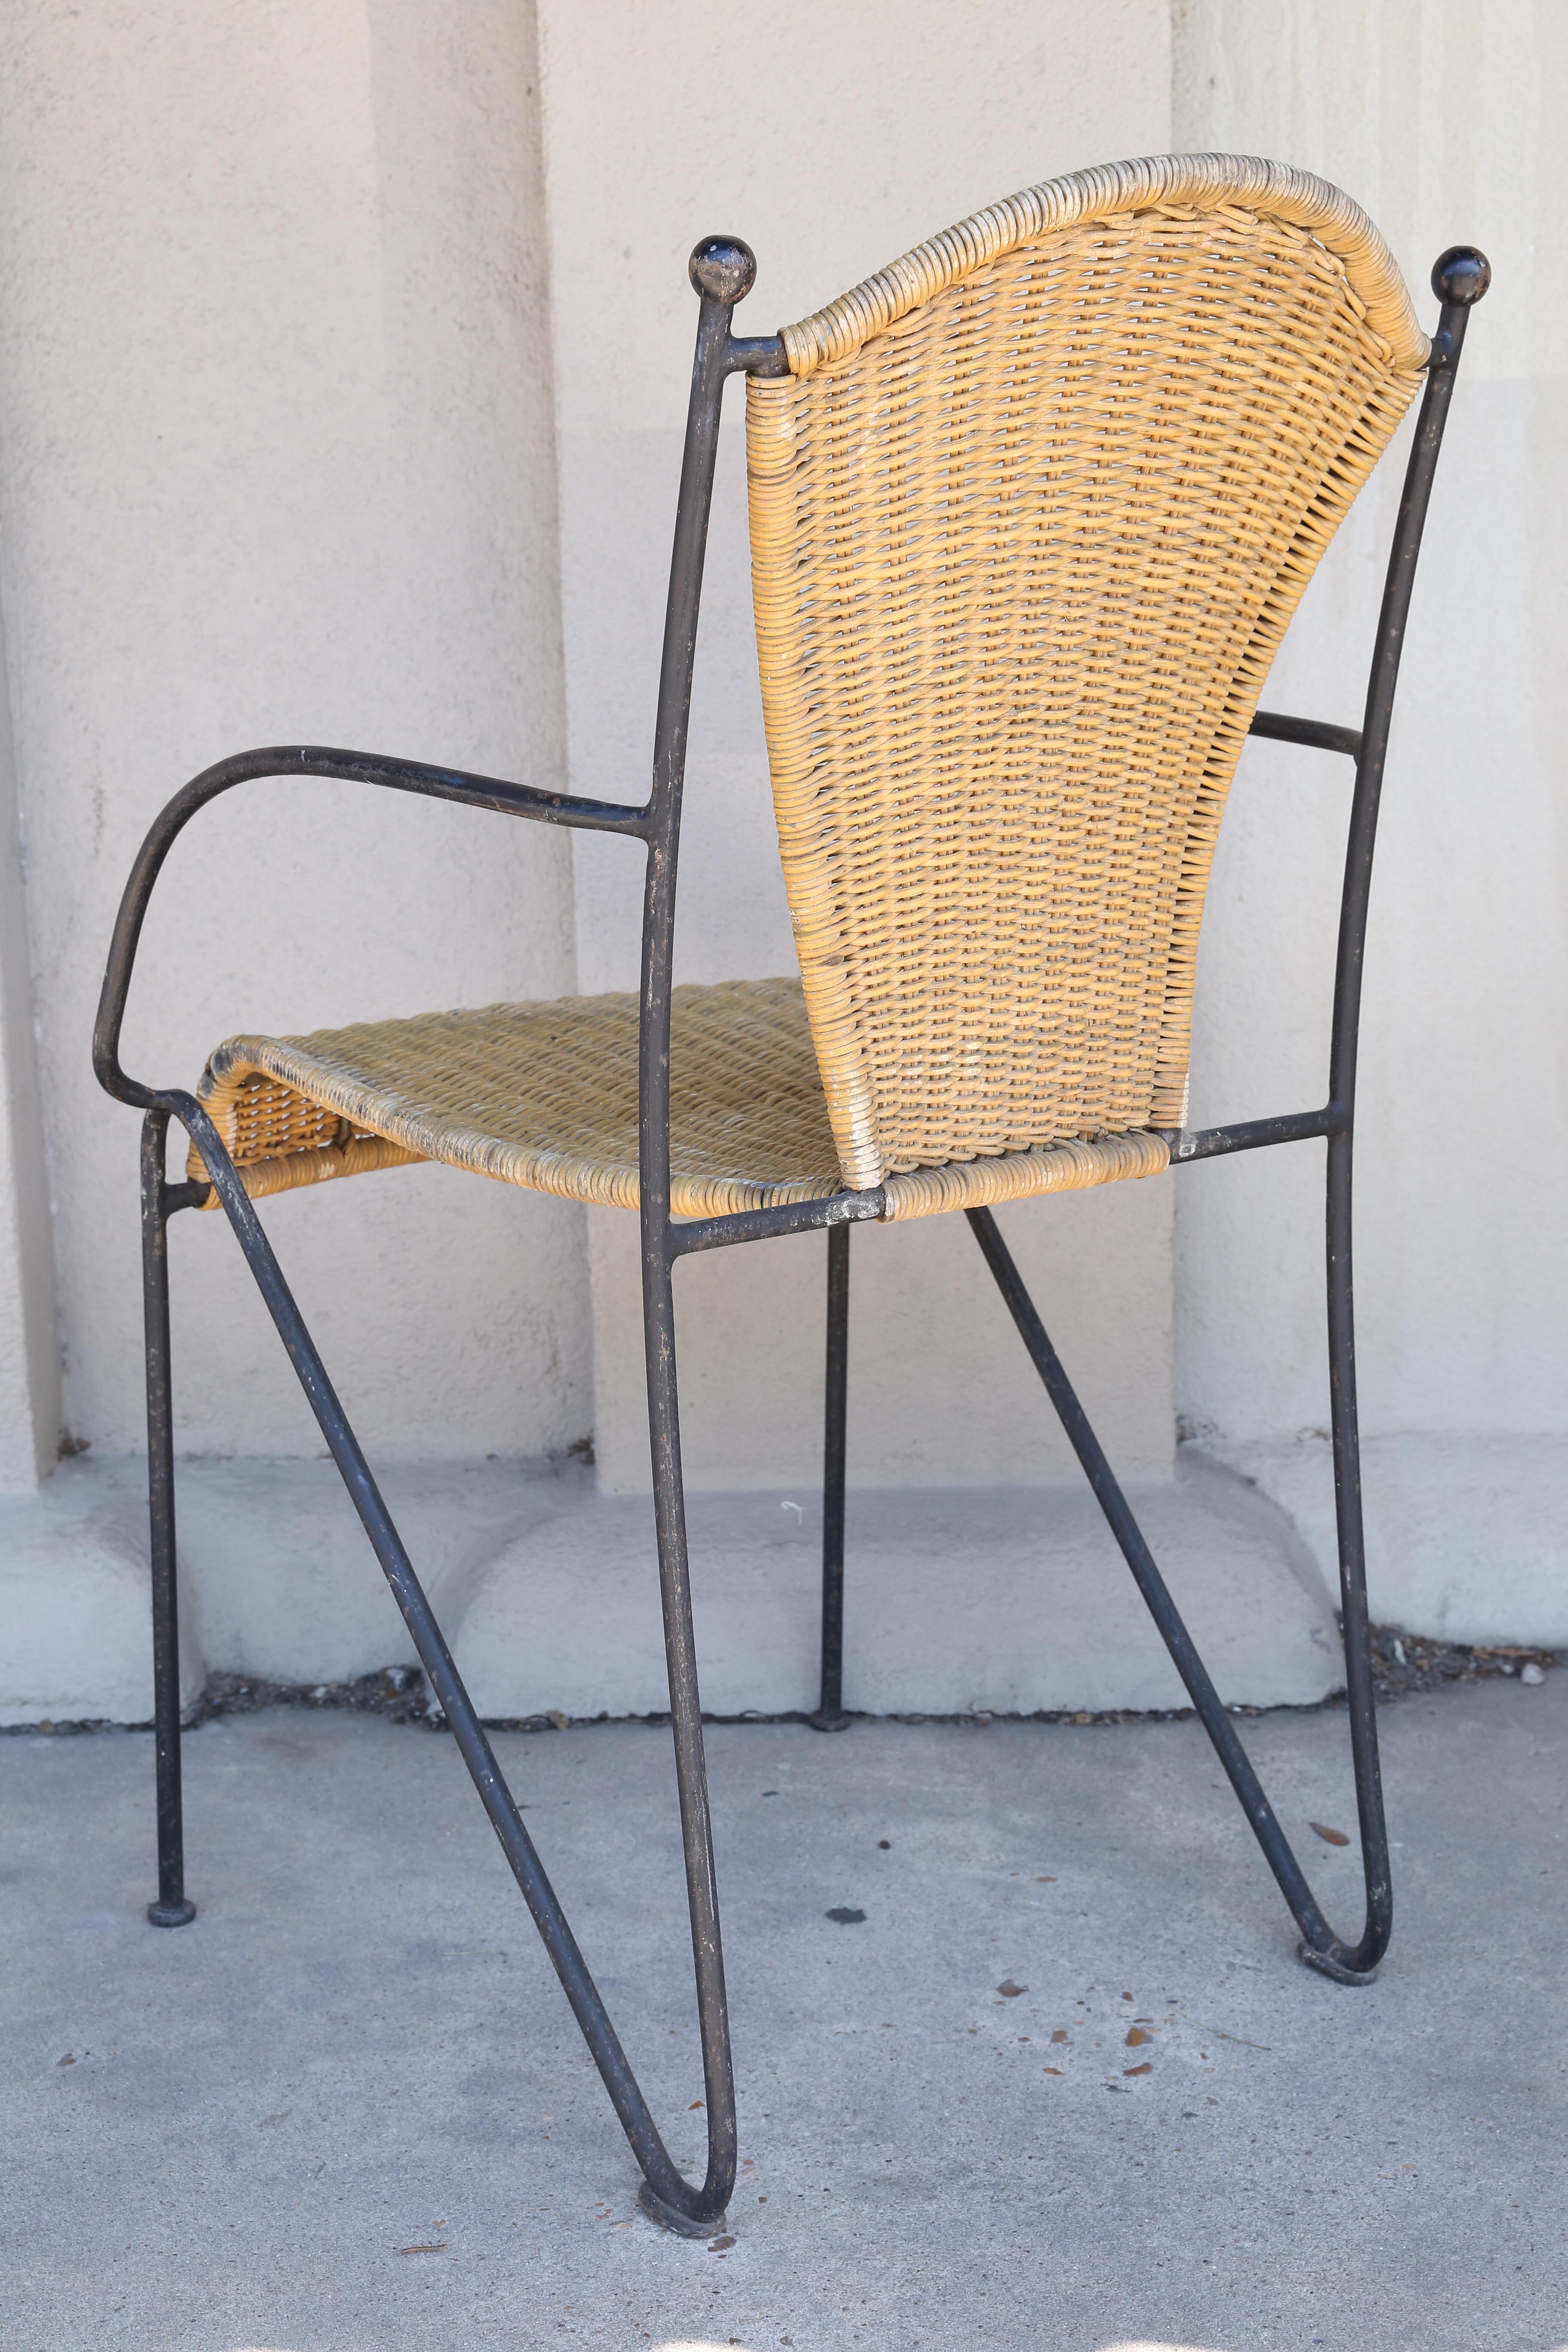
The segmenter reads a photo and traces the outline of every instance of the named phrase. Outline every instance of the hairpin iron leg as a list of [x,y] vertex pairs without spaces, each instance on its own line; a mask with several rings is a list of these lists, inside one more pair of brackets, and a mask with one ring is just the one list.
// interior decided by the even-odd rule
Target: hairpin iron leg
[[637,2195],[649,2217],[687,2235],[710,2235],[722,2227],[737,2163],[737,2119],[692,1613],[679,1435],[671,1260],[658,1247],[644,1258],[645,1327],[651,1451],[663,1627],[703,2068],[709,2147],[707,2175],[700,2190],[682,2181],[683,2203],[675,2208],[645,2176]]
[[[1303,1954],[1320,1970],[1347,1984],[1369,1982],[1387,1944],[1386,1867],[1382,1906],[1376,1897],[1373,1848],[1365,1849],[1368,1892],[1367,1923],[1361,1942],[1352,1948],[1337,1937],[1319,1906],[1155,1562],[1142,1534],[1043,1326],[989,1210],[982,1208],[965,1213],[1015,1323],[1230,1781],[1303,1937]],[[1375,1810],[1375,1829],[1382,1827],[1380,1803]]]

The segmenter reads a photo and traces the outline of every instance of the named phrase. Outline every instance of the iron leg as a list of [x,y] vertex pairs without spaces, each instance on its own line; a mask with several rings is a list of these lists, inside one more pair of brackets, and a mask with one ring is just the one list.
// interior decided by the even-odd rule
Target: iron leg
[[1331,1416],[1346,1683],[1367,1909],[1363,1937],[1354,1951],[1326,1953],[1303,1941],[1300,1956],[1310,1965],[1343,1983],[1367,1982],[1386,1950],[1392,1931],[1392,1885],[1376,1728],[1362,1510],[1354,1349],[1352,1247],[1352,1135],[1347,1129],[1331,1137],[1328,1148],[1326,1234]]
[[150,1923],[166,1928],[187,1924],[196,1914],[184,1889],[180,1700],[166,1210],[164,1200],[164,1160],[168,1113],[151,1110],[143,1121],[141,1159],[142,1225],[144,1302],[159,1894],[146,1912]]
[[[1367,1983],[1387,1940],[1378,1937],[1373,1911],[1372,1848],[1368,1846],[1368,1923],[1362,1942],[1352,1948],[1341,1942],[1324,1917],[1172,1597],[988,1209],[980,1208],[965,1213],[1032,1360],[1271,1869],[1304,1937],[1299,1950],[1323,1972],[1344,1983]],[[1352,1736],[1372,1737],[1370,1670],[1365,1724],[1357,1735],[1352,1697]],[[1348,1222],[1343,1265],[1348,1303]],[[1381,1803],[1376,1804],[1374,1822],[1382,1838]],[[1343,1198],[1348,1217],[1348,1164]],[[1331,1232],[1335,1194],[1331,1184]],[[1348,1337],[1348,1320],[1335,1327]],[[1382,1885],[1386,1902],[1386,1861]],[[1375,1784],[1375,1743],[1372,1754]]]
[[645,2210],[664,2225],[689,2235],[708,2235],[721,2227],[736,2171],[738,2131],[692,1615],[679,1439],[671,1262],[664,1247],[644,1249],[645,1330],[656,1525],[670,1707],[694,1963],[708,2123],[709,2159],[705,2183],[675,2206],[645,2178],[637,2192]]
[[[721,1968],[719,1980],[721,2069],[710,2063],[710,2169],[701,2189],[686,2183],[666,2148],[411,1562],[257,1215],[212,1121],[195,1097],[181,1093],[172,1106],[200,1150],[218,1196],[412,1637],[437,1702],[539,1932],[645,2178],[655,2186],[648,2209],[674,2228],[706,2235],[720,2225],[734,2176],[734,2109],[723,2017]],[[185,1188],[163,1188],[164,1212],[191,1197]],[[667,1402],[673,1408],[673,1357]],[[713,2050],[712,2037],[704,2032],[705,2058]],[[668,1331],[667,1266],[665,1328]]]
[[827,1237],[827,1294],[820,1688],[818,1710],[807,1719],[819,1732],[841,1731],[849,1724],[842,1704],[845,1515],[850,1227],[847,1223],[829,1226]]

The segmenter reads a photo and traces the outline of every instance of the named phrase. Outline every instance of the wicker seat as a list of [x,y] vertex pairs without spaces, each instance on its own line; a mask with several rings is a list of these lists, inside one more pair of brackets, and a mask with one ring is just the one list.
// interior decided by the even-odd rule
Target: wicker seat
[[[781,335],[737,339],[730,319],[756,269],[738,239],[705,239],[689,265],[700,302],[647,802],[601,803],[373,754],[297,747],[237,755],[187,784],[150,832],[121,903],[94,1045],[101,1083],[145,1113],[142,1167],[159,1803],[160,1926],[184,1923],[166,1224],[180,1207],[222,1206],[255,1274],[642,2167],[644,2204],[675,2229],[716,2230],[736,2175],[735,2116],[681,1489],[673,1266],[689,1252],[826,1228],[828,1282],[820,1729],[841,1728],[849,1234],[852,1223],[962,1209],[1300,1929],[1302,1958],[1342,1982],[1368,1981],[1391,1932],[1360,1510],[1351,1268],[1351,1163],[1361,982],[1372,856],[1398,661],[1427,499],[1469,311],[1490,278],[1482,256],[1454,247],[1433,271],[1443,310],[1430,342],[1384,242],[1354,204],[1317,178],[1253,158],[1180,155],[1107,167],[1034,187],[959,224]],[[424,1160],[639,1214],[655,1519],[710,2138],[707,2178],[695,2186],[673,2166],[252,1202],[256,1197]],[[1330,1383],[1348,1696],[1367,1908],[1360,1939],[1342,1942],[1320,1909],[1008,1254],[991,1204],[1310,1139],[1326,1142]],[[239,783],[284,773],[366,782],[637,841],[647,861],[639,994],[443,1013],[294,1038],[234,1037],[214,1053],[196,1095],[132,1080],[118,1061],[126,994],[146,905],[173,839],[208,800]],[[1253,731],[1355,760],[1325,1103],[1194,1134],[1186,1126],[1194,972],[1210,866],[1238,757]],[[763,717],[799,977],[673,989],[675,880],[698,611],[723,384],[745,374],[751,539]],[[1360,729],[1258,711],[1269,664],[1323,551],[1417,392],[1424,388]],[[190,1137],[185,1184],[166,1181],[170,1118]]]
[[[564,1197],[635,1209],[638,1202],[638,999],[617,994],[431,1015],[291,1039],[233,1038],[212,1057],[199,1091],[252,1197],[345,1174],[429,1159]],[[766,981],[672,992],[671,1201],[676,1213],[693,1217],[816,1197],[838,1184],[833,1141],[798,982]],[[194,1146],[187,1166],[202,1181],[206,1170]]]
[[[234,1037],[212,1055],[198,1091],[251,1197],[428,1159],[563,1197],[633,1209],[638,1206],[638,999],[618,994],[438,1014],[289,1039]],[[769,980],[672,991],[671,1210],[679,1217],[699,1217],[811,1200],[837,1190],[842,1178],[799,981]],[[1147,1174],[1168,1164],[1164,1139],[1145,1133],[998,1156],[961,1167],[889,1177],[884,1187],[889,1218]],[[205,1184],[206,1165],[194,1144],[186,1160],[189,1177]]]

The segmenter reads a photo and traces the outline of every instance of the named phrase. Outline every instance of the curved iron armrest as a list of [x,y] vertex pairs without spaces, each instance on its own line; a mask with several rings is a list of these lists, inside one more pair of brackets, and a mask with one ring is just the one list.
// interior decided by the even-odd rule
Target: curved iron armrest
[[124,1074],[118,1056],[123,1017],[145,913],[164,860],[184,827],[208,803],[238,783],[268,778],[307,776],[363,782],[574,828],[647,838],[648,820],[646,809],[548,793],[530,786],[372,753],[299,746],[261,749],[234,755],[190,780],[164,806],[142,844],[123,892],[113,931],[93,1034],[93,1067],[100,1083],[110,1096],[143,1109],[175,1110],[174,1095],[149,1088]]

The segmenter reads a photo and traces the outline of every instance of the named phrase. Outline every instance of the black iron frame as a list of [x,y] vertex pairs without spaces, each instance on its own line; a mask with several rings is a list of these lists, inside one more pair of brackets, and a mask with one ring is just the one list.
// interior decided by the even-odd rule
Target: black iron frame
[[[174,1118],[195,1142],[410,1631],[419,1656],[642,2169],[641,2201],[655,2218],[690,2235],[721,2229],[736,2172],[735,2105],[688,1567],[676,1380],[673,1266],[689,1253],[825,1227],[828,1237],[827,1367],[819,1728],[841,1728],[849,1224],[882,1215],[881,1189],[678,1223],[670,1213],[669,1050],[673,934],[680,812],[698,617],[723,384],[732,373],[786,373],[782,340],[735,338],[730,314],[754,280],[755,260],[740,240],[713,236],[696,247],[689,268],[700,310],[664,635],[651,792],[641,805],[596,802],[383,756],[299,746],[243,753],[203,772],[167,803],[139,852],[117,918],[94,1034],[94,1070],[108,1093],[143,1110],[141,1185],[146,1349],[159,1881],[149,1920],[174,1927],[195,1916],[184,1892],[167,1230],[171,1215],[207,1200],[205,1185],[166,1181],[166,1140]],[[374,1480],[246,1191],[204,1107],[189,1091],[143,1086],[121,1068],[120,1036],[142,926],[163,862],[184,826],[211,800],[241,782],[285,775],[354,781],[644,843],[647,864],[639,1018],[640,1238],[653,1480],[666,1652],[708,2119],[708,2169],[699,2188],[670,2159]],[[1443,306],[1405,484],[1360,730],[1258,712],[1253,733],[1349,755],[1356,763],[1333,999],[1329,1098],[1322,1109],[1169,1137],[1173,1165],[1306,1138],[1326,1138],[1330,1370],[1346,1668],[1366,1893],[1365,1929],[1354,1947],[1337,1938],[1317,1906],[987,1210],[968,1212],[979,1245],[1302,1933],[1301,1958],[1343,1983],[1366,1983],[1387,1948],[1392,1902],[1375,1736],[1360,1501],[1351,1265],[1352,1142],[1363,955],[1374,834],[1393,699],[1426,505],[1470,306],[1490,282],[1484,257],[1454,247],[1432,273]]]

